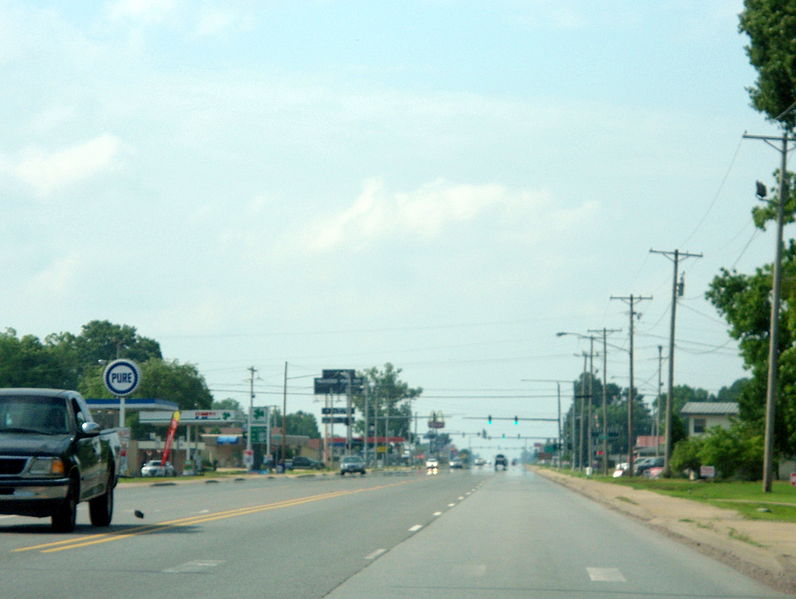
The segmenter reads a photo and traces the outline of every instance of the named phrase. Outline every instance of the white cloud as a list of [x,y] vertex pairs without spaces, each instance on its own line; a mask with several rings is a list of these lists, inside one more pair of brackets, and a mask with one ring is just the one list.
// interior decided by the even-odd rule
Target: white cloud
[[195,30],[195,35],[201,37],[221,35],[227,31],[245,29],[251,26],[251,20],[234,13],[232,11],[215,8],[211,9],[206,7],[201,12]]
[[350,207],[335,215],[327,216],[310,225],[301,235],[301,246],[311,252],[327,252],[343,247],[359,250],[379,241],[401,238],[434,238],[453,228],[482,218],[497,217],[502,223],[502,227],[509,231],[503,237],[521,239],[510,231],[521,217],[523,238],[534,240],[527,229],[534,223],[544,222],[544,227],[537,227],[537,240],[553,231],[559,231],[590,217],[596,210],[596,203],[587,203],[574,209],[557,208],[546,193],[541,191],[513,190],[497,184],[476,185],[456,184],[440,181],[424,185],[412,192],[390,192],[376,179],[365,183],[363,191]]
[[46,195],[59,188],[87,179],[111,166],[119,152],[121,145],[119,138],[110,134],[103,134],[90,140],[68,148],[48,153],[37,148],[26,150],[21,160],[11,167],[12,172],[20,179],[32,187],[41,195]]
[[32,296],[36,297],[40,296],[47,297],[60,296],[65,294],[74,288],[76,278],[79,274],[81,267],[86,262],[79,256],[70,254],[55,259],[43,270],[36,274],[29,282],[29,290]]
[[120,20],[127,19],[141,22],[149,24],[156,24],[164,21],[174,7],[174,2],[171,0],[120,0],[110,5],[108,13],[113,20]]

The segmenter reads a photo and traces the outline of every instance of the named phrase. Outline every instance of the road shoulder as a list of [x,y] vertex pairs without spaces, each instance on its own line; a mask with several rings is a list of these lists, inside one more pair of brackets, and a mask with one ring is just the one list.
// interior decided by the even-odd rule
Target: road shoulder
[[641,521],[667,535],[687,544],[708,555],[750,576],[782,591],[796,594],[796,523],[747,520],[734,510],[718,508],[701,502],[678,498],[643,490],[571,476],[544,468],[533,468],[534,472],[594,500]]

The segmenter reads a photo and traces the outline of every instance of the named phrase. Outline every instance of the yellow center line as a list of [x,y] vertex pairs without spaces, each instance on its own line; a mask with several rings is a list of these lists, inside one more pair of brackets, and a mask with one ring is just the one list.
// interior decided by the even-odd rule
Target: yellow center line
[[232,509],[213,513],[176,519],[162,522],[135,529],[129,532],[109,533],[103,533],[14,549],[12,552],[20,552],[38,550],[42,553],[51,553],[109,542],[179,527],[189,526],[224,519],[295,506],[318,501],[365,492],[374,491],[407,484],[413,481],[403,481],[397,483],[393,483],[366,488],[331,492],[315,495],[279,501],[271,503]]

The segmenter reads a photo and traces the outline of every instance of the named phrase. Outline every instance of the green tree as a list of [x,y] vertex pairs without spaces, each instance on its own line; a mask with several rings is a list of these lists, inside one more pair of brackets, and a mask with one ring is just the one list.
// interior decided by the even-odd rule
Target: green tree
[[[320,438],[320,433],[317,420],[314,414],[308,413],[300,410],[293,413],[287,413],[285,425],[286,425],[286,435],[300,435],[315,439]],[[272,426],[281,429],[282,421],[281,410],[275,407],[272,411],[271,422]]]
[[59,354],[52,347],[42,343],[38,338],[32,335],[28,335],[18,338],[15,329],[6,329],[0,336],[0,386],[7,387],[30,387],[73,388],[75,378],[69,363],[61,360]]
[[749,36],[750,42],[746,49],[750,62],[757,70],[758,76],[755,86],[747,88],[754,108],[768,116],[769,120],[778,121],[788,129],[792,129],[796,123],[796,113],[792,112],[782,115],[789,109],[796,98],[796,4],[788,0],[745,0],[744,9],[739,16],[739,30]]
[[[765,400],[767,384],[770,306],[770,295],[772,283],[771,264],[756,269],[755,274],[749,275],[723,269],[712,281],[706,294],[707,298],[728,322],[730,336],[737,340],[745,368],[750,372],[752,377],[738,386],[738,398],[741,420],[761,430],[765,416]],[[775,450],[782,455],[796,455],[796,348],[794,342],[796,334],[796,247],[792,240],[783,252],[782,271],[783,275],[782,304],[780,315],[778,388],[775,415]]]
[[678,441],[674,446],[671,457],[671,469],[673,475],[681,474],[688,470],[698,472],[702,463],[700,455],[704,440],[700,437],[692,437]]
[[231,398],[226,398],[222,400],[216,400],[212,402],[212,409],[217,410],[244,411],[239,401]]
[[[407,439],[411,437],[413,415],[411,401],[422,395],[422,388],[413,388],[400,378],[402,369],[396,368],[390,363],[385,363],[383,370],[373,366],[359,375],[364,377],[368,386],[368,403],[369,421],[378,423],[379,436],[384,436],[385,427],[389,421],[389,436],[400,436]],[[364,393],[356,393],[353,397],[353,403],[358,413],[362,418],[355,424],[360,432],[364,431],[364,411],[365,397]]]

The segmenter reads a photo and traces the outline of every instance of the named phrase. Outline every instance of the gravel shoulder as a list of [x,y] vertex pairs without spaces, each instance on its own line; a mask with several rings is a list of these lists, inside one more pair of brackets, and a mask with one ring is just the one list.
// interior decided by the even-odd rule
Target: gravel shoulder
[[749,520],[734,510],[722,509],[700,502],[663,495],[649,491],[576,477],[541,468],[533,468],[534,472],[596,501],[644,522],[650,526],[713,557],[778,590],[796,595],[796,523]]

